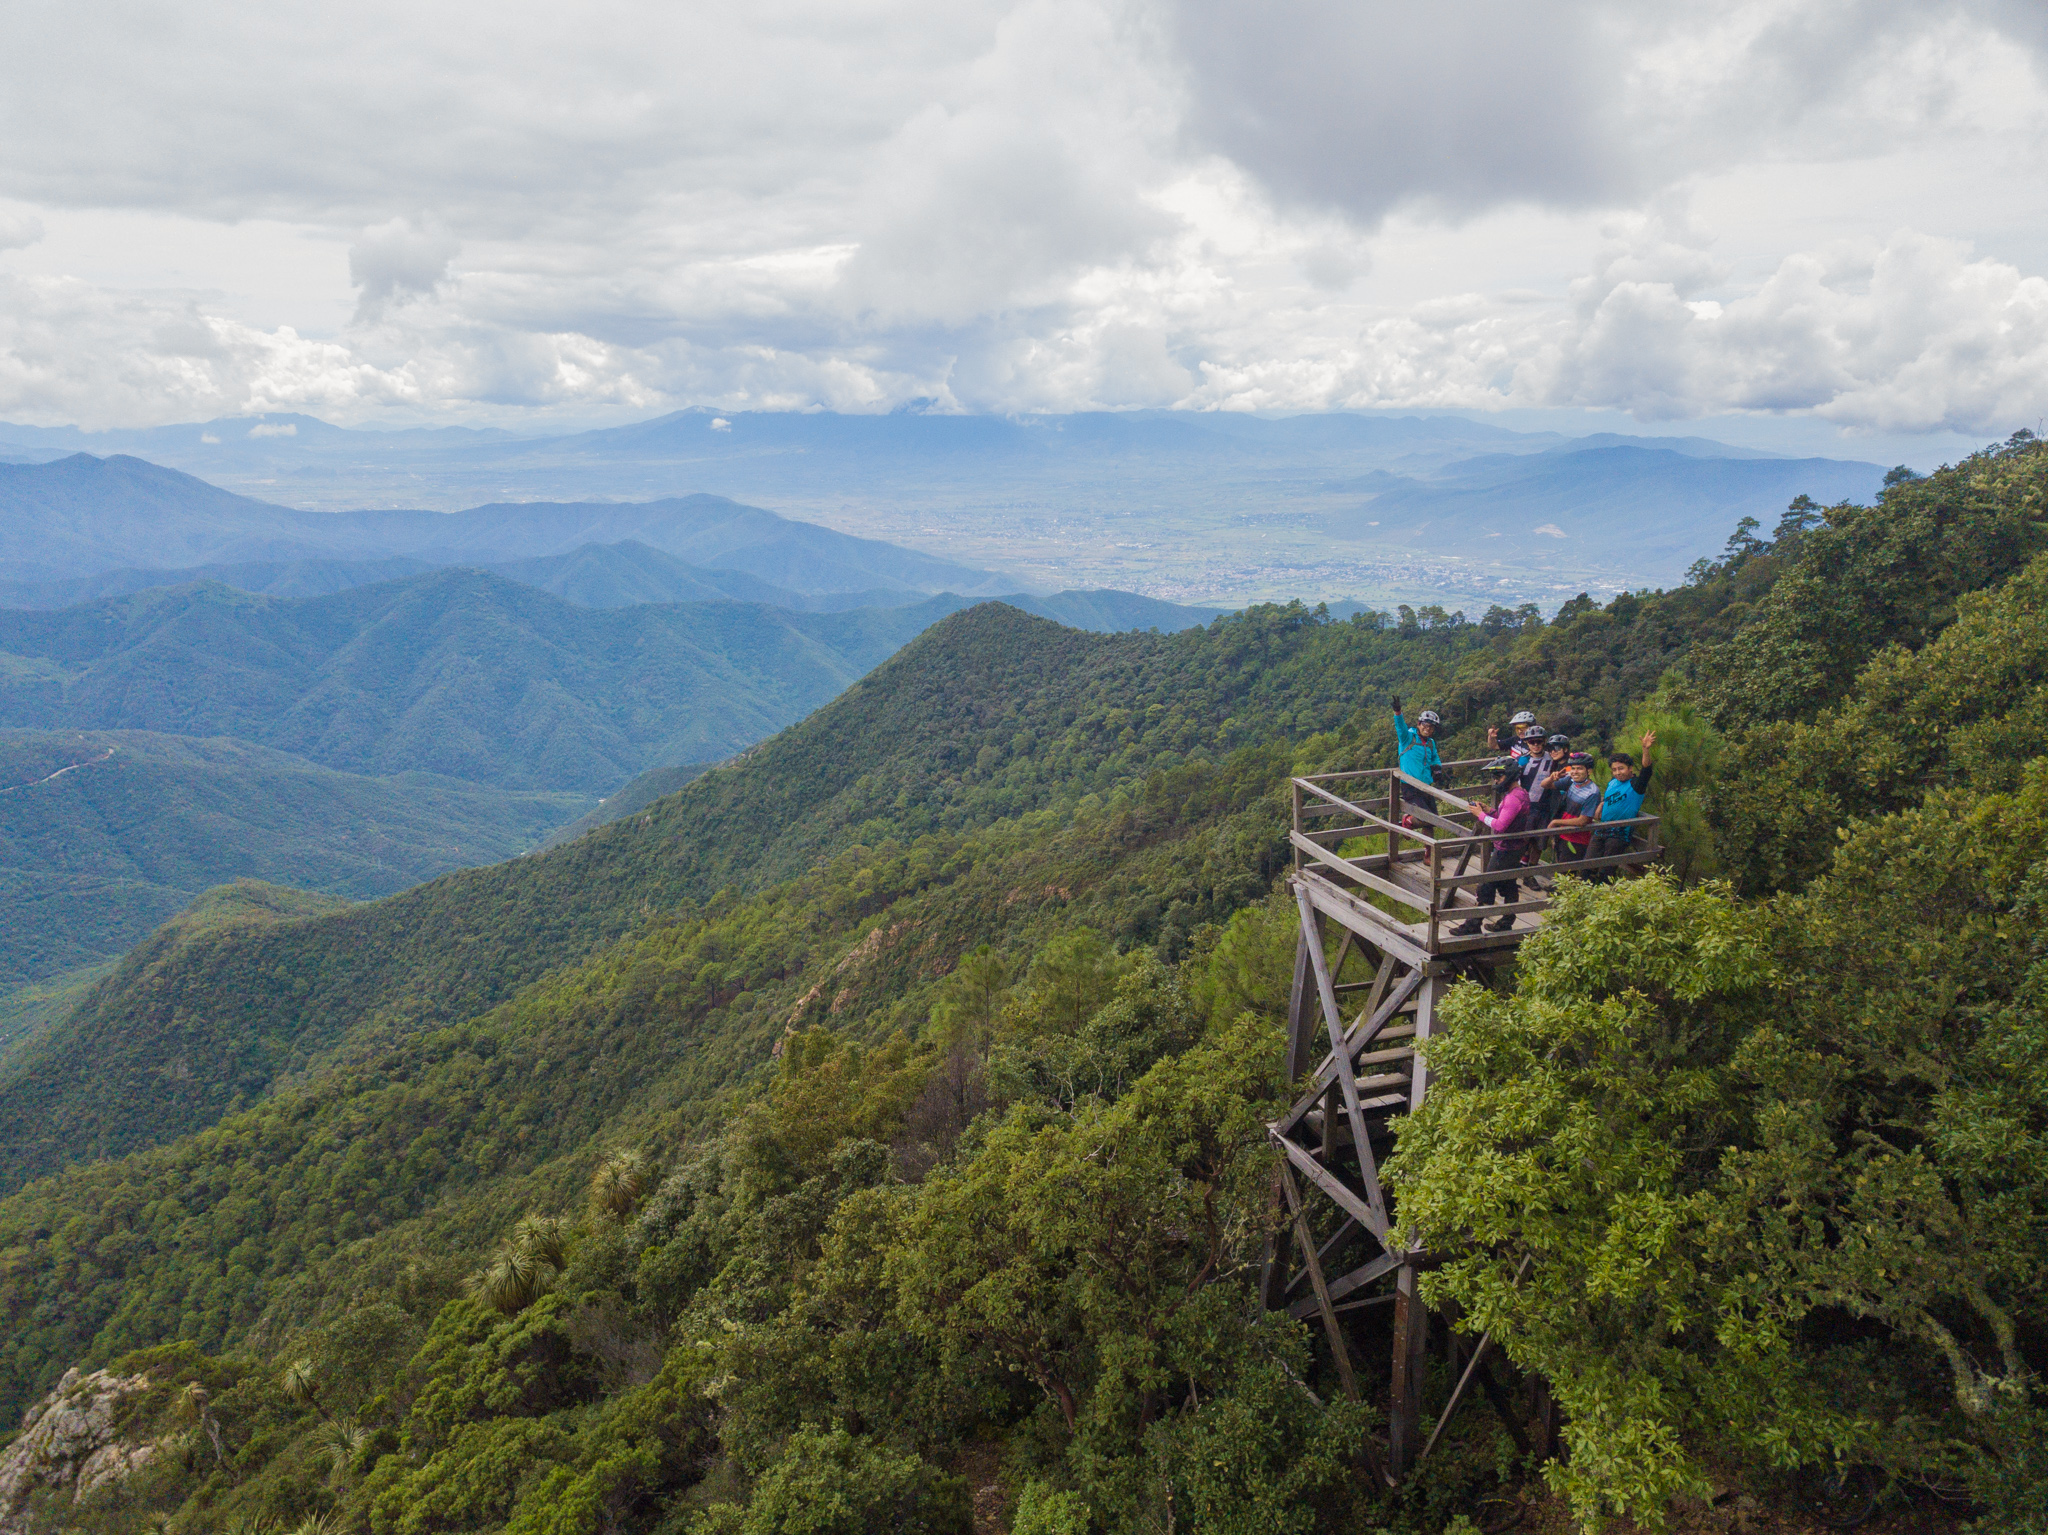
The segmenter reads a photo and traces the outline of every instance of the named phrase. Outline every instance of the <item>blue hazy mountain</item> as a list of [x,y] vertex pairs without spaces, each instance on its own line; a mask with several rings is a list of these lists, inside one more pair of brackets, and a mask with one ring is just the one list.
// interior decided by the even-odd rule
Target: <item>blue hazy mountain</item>
[[[251,497],[347,515],[308,547],[305,527],[272,525],[271,539],[193,540],[164,554],[97,550],[91,572],[122,566],[405,557],[490,565],[565,554],[585,544],[644,543],[692,566],[736,570],[800,593],[951,590],[984,596],[1024,587],[1143,587],[1169,595],[1360,595],[1385,606],[1395,600],[1550,602],[1584,587],[1673,583],[1693,559],[1716,552],[1742,515],[1772,523],[1792,496],[1866,500],[1881,482],[1882,466],[1849,460],[1781,457],[1700,438],[1525,433],[1459,417],[1336,413],[1275,418],[1216,412],[1149,411],[1006,417],[935,414],[730,413],[692,409],[625,426],[548,437],[462,430],[392,432],[335,428],[307,417],[270,416],[107,434],[0,426],[0,453],[52,455],[81,448],[143,455]],[[765,549],[734,548],[618,511],[615,503],[685,509],[722,496],[727,506],[764,506],[923,551],[910,566],[767,538]],[[54,570],[0,542],[17,582],[89,573],[75,563]],[[420,536],[417,512],[365,512],[360,507],[424,507],[470,519]],[[583,504],[578,519],[546,518],[531,506]],[[35,468],[0,465],[0,510],[7,481]]]
[[1536,561],[1622,548],[1647,565],[1672,571],[1719,548],[1740,516],[1770,514],[1803,493],[1823,503],[1873,500],[1885,473],[1878,465],[1835,460],[1720,456],[1629,445],[1523,455],[1481,455],[1429,479],[1384,476],[1355,485],[1365,498],[1324,518],[1330,533],[1437,552],[1457,552],[1494,559]]
[[39,465],[0,465],[0,562],[16,582],[47,581],[130,568],[182,568],[225,563],[282,563],[324,558],[413,558],[432,565],[497,563],[565,553],[586,544],[635,540],[693,564],[741,572],[779,586],[805,591],[987,592],[1003,585],[987,573],[872,539],[858,538],[706,494],[643,502],[495,503],[453,513],[413,510],[303,511],[237,495],[184,473],[123,454],[103,459],[80,453]]

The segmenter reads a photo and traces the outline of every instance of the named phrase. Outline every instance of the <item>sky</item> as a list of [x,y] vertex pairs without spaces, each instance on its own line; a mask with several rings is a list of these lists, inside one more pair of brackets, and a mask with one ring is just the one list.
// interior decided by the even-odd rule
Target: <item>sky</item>
[[1762,445],[1891,458],[1999,437],[2048,418],[2048,7],[2037,0],[1661,0],[925,0],[755,0],[755,4],[241,0],[14,2],[0,94],[0,419],[111,428],[291,409],[345,423],[585,426],[698,405],[733,410],[1444,409],[1647,433],[1700,428]]

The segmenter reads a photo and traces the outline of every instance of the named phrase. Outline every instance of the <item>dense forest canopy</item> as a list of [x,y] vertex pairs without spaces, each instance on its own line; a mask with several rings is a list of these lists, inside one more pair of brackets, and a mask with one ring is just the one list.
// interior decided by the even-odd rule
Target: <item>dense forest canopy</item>
[[[1441,1529],[1537,1471],[1590,1523],[1617,1512],[1654,1525],[1683,1500],[1851,1463],[1903,1501],[1937,1488],[1991,1528],[2038,1528],[2047,1517],[2042,1276],[2048,1261],[2048,761],[2026,727],[2041,714],[2048,563],[2048,448],[2025,435],[1859,507],[1795,505],[1767,541],[1749,526],[1682,588],[1528,614],[1332,622],[1300,607],[1260,609],[1183,635],[1085,636],[994,606],[949,618],[813,718],[641,812],[553,852],[337,913],[298,915],[257,897],[141,949],[0,1097],[8,1157],[34,1179],[0,1203],[0,1410],[15,1416],[75,1364],[148,1375],[123,1419],[162,1453],[105,1494],[32,1510],[45,1528],[218,1530],[261,1517],[353,1531],[963,1531],[998,1510],[1014,1531]],[[1285,775],[1391,761],[1387,697],[1433,700],[1460,756],[1518,706],[1600,748],[1657,730],[1668,868],[1607,887],[1566,882],[1512,994],[1455,988],[1429,1103],[1403,1125],[1393,1166],[1401,1220],[1446,1253],[1427,1290],[1557,1392],[1567,1457],[1531,1465],[1492,1418],[1470,1412],[1397,1497],[1373,1487],[1355,1461],[1376,1410],[1346,1403],[1321,1336],[1256,1304],[1256,1265],[1273,1221],[1266,1142],[1296,930],[1282,880]]]

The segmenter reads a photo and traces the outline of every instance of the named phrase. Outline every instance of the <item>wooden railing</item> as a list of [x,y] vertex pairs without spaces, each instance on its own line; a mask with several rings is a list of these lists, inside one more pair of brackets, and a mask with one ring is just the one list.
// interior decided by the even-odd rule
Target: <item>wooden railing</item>
[[[1515,942],[1532,931],[1551,899],[1542,895],[1482,907],[1477,902],[1478,887],[1507,880],[1575,876],[1642,866],[1659,857],[1658,817],[1644,816],[1581,828],[1553,826],[1501,835],[1481,826],[1465,793],[1491,788],[1496,776],[1481,770],[1493,757],[1445,763],[1445,787],[1424,784],[1390,768],[1292,778],[1292,844],[1297,872],[1356,897],[1367,891],[1397,908],[1394,912],[1363,898],[1353,904],[1430,955]],[[1616,856],[1558,858],[1556,844],[1564,835],[1611,835],[1626,829],[1632,834],[1627,849]],[[1526,849],[1521,867],[1487,871],[1487,850],[1498,840]],[[1517,918],[1511,930],[1460,935],[1448,929],[1475,917],[1489,919]],[[1345,855],[1340,848],[1370,838],[1371,848]]]

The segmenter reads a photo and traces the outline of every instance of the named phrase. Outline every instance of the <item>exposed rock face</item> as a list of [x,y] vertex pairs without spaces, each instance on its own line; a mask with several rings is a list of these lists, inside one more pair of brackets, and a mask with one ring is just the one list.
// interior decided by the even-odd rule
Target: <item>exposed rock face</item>
[[0,1535],[27,1535],[30,1500],[38,1489],[68,1490],[79,1497],[134,1473],[148,1462],[156,1450],[153,1444],[124,1442],[116,1437],[115,1421],[121,1402],[149,1385],[147,1376],[118,1376],[103,1370],[85,1376],[76,1367],[66,1373],[55,1390],[27,1413],[21,1434],[0,1458]]

